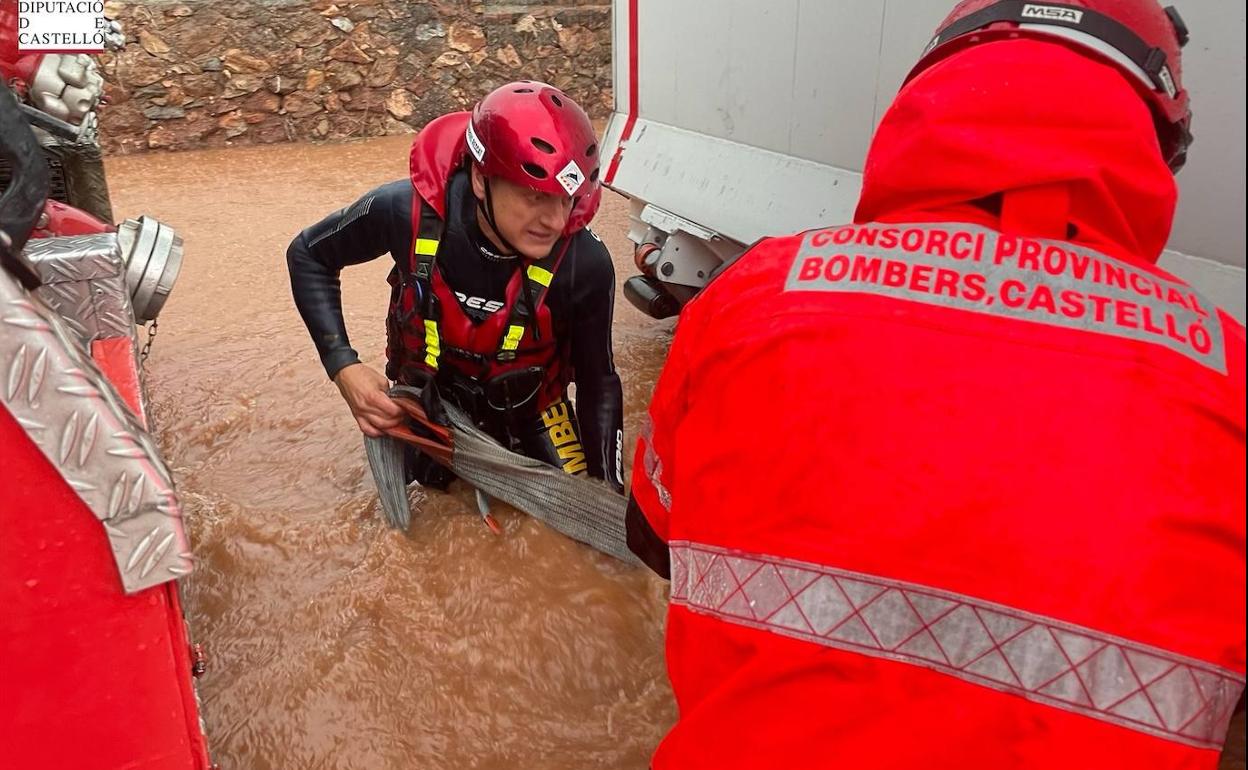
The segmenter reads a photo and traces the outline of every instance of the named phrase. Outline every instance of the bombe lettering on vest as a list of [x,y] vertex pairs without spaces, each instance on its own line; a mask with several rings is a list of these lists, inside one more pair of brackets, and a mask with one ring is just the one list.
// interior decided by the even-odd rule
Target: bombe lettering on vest
[[566,401],[561,401],[543,412],[541,417],[551,443],[555,447],[564,473],[574,474],[587,470],[587,463],[584,450],[577,436],[570,417],[569,407]]

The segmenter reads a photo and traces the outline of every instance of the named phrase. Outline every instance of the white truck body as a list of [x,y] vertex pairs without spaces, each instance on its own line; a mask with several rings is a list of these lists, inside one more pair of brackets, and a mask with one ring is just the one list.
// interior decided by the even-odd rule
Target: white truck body
[[[658,277],[667,287],[693,294],[717,264],[759,238],[850,221],[858,198],[864,157],[876,124],[954,0],[613,0],[615,109],[602,142],[606,184],[633,200],[634,242],[659,241],[663,248],[650,259],[672,266]],[[1196,141],[1178,179],[1181,193],[1178,215],[1162,266],[1187,280],[1242,322],[1245,310],[1245,5],[1228,0],[1175,0],[1193,35],[1183,55],[1184,80],[1192,95]]]

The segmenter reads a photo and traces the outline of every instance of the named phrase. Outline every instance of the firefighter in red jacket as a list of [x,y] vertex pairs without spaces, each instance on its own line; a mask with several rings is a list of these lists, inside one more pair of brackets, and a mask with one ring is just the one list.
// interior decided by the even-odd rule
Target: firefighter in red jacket
[[[1245,679],[1245,329],[1187,284],[1157,267],[1177,204],[1174,177],[1190,142],[1188,97],[1180,78],[1181,18],[1150,0],[1095,0],[1045,5],[977,0],[957,5],[883,118],[869,150],[856,222],[759,242],[685,308],[637,450],[629,516],[630,547],[671,582],[666,658],[681,717],[654,754],[654,768],[1214,768]],[[724,420],[748,409],[750,420]]]
[[[418,386],[433,378],[443,396],[460,406],[493,436],[514,449],[573,473],[603,478],[621,491],[622,393],[610,346],[615,278],[609,252],[589,227],[601,197],[597,140],[588,117],[568,95],[544,83],[523,80],[491,91],[472,111],[449,114],[432,121],[414,138],[408,179],[385,184],[298,234],[286,254],[295,301],[329,376],[336,383],[363,432],[374,436],[404,421],[403,411],[385,394],[391,381]],[[347,338],[338,273],[346,266],[371,260],[389,252],[395,263],[387,325],[387,375],[362,364]],[[408,457],[408,479],[444,489],[454,475],[413,450]],[[575,409],[566,398],[571,382],[578,386]]]

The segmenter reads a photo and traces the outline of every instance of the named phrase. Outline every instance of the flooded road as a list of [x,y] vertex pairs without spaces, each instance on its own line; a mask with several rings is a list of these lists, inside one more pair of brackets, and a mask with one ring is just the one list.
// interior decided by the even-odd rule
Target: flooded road
[[[194,638],[207,647],[211,667],[199,685],[212,755],[224,770],[385,770],[405,768],[642,768],[676,715],[662,664],[662,624],[667,585],[643,569],[625,567],[510,511],[499,512],[506,535],[494,537],[479,522],[467,490],[428,494],[406,537],[383,527],[355,422],[322,370],[290,298],[283,254],[292,234],[378,184],[406,176],[407,136],[340,145],[288,145],[115,158],[107,162],[117,216],[152,215],[176,227],[188,246],[182,275],[165,311],[146,371],[157,435],[178,479],[199,564],[183,587]],[[615,352],[625,387],[625,447],[631,447],[670,338],[671,324],[647,320],[620,298],[616,311]],[[371,366],[383,363],[388,257],[343,273],[344,309],[354,345]],[[631,273],[624,200],[608,192],[595,226],[615,256],[618,281]],[[1242,712],[1222,769],[1244,769]]]
[[[294,233],[381,183],[406,176],[408,136],[337,145],[291,145],[114,158],[107,165],[118,218],[147,213],[173,225],[187,242],[183,272],[165,310],[147,369],[154,426],[185,500],[198,566],[183,588],[194,638],[206,646],[211,666],[199,683],[210,748],[224,770],[379,770],[391,768],[641,768],[676,715],[662,662],[662,626],[667,584],[643,569],[624,566],[507,509],[498,515],[506,534],[494,537],[481,523],[466,489],[427,495],[406,537],[383,526],[355,421],[322,370],[290,297],[283,253]],[[631,446],[669,339],[671,325],[646,320],[622,299],[617,307],[615,351],[625,388],[626,446]],[[382,368],[389,257],[343,273],[344,309],[353,343],[367,363]],[[614,255],[620,280],[630,274],[625,201],[609,192],[595,225]]]

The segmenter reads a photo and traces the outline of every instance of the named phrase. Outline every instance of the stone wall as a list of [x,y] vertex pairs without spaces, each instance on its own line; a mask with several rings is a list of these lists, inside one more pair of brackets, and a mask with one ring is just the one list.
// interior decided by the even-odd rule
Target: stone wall
[[110,0],[106,12],[121,21],[129,42],[123,51],[101,55],[109,102],[100,112],[104,149],[115,153],[304,140],[332,140],[414,131],[439,114],[464,108],[498,85],[517,79],[542,79],[567,91],[593,117],[604,117],[610,111],[610,4],[565,0],[557,6],[532,2],[425,2],[418,0],[160,0],[139,2]]

